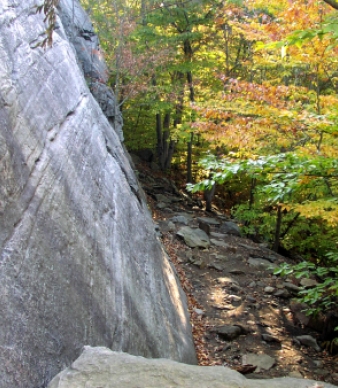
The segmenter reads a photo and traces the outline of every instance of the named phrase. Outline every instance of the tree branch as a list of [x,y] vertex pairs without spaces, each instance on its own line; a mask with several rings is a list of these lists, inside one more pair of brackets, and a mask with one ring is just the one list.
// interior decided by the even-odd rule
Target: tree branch
[[338,1],[336,0],[324,0],[324,2],[328,4],[335,9],[338,10]]

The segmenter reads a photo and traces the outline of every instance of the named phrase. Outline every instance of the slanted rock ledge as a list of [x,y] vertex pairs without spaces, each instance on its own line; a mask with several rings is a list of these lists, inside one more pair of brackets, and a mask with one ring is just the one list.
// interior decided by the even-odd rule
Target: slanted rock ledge
[[249,380],[239,373],[226,367],[218,366],[205,367],[188,365],[164,359],[147,359],[119,352],[115,352],[103,347],[94,348],[85,346],[84,352],[71,366],[56,376],[48,386],[48,388],[89,388],[94,387],[117,388],[170,388],[174,387],[189,388],[286,388],[335,388],[330,384],[308,380],[293,378],[283,378],[259,380]]

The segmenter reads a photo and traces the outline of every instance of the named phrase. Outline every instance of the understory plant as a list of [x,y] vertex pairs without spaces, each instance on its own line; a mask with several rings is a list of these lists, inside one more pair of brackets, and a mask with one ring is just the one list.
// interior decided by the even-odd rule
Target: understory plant
[[282,242],[285,249],[298,250],[298,253],[307,254],[311,256],[322,257],[328,252],[338,248],[335,237],[338,220],[338,162],[333,158],[318,156],[314,157],[298,155],[294,153],[284,153],[276,155],[256,156],[242,160],[231,154],[227,158],[219,159],[210,155],[200,161],[200,165],[206,171],[209,178],[187,186],[188,191],[196,192],[211,188],[215,184],[228,186],[234,180],[240,180],[245,187],[241,190],[248,193],[246,200],[242,201],[232,208],[232,214],[241,223],[244,233],[250,236],[255,235],[265,241],[269,241],[273,250],[277,251]]
[[[303,311],[310,316],[316,316],[321,313],[328,319],[332,315],[337,317],[338,287],[338,251],[326,253],[326,266],[318,265],[314,262],[303,261],[295,265],[284,263],[274,271],[274,275],[287,276],[292,275],[296,278],[315,278],[318,282],[314,287],[308,288],[303,287],[299,293],[297,300],[307,306]],[[321,345],[331,353],[336,353],[338,349],[338,325],[333,329],[336,334],[330,332],[325,334],[327,324],[324,319],[323,332],[326,337]],[[336,319],[333,321],[336,323]]]
[[316,315],[321,312],[326,312],[337,309],[338,293],[338,251],[335,252],[330,252],[326,254],[326,261],[325,265],[319,265],[315,262],[303,261],[294,265],[284,263],[278,268],[274,272],[275,275],[286,276],[293,275],[296,279],[305,278],[315,278],[318,282],[318,284],[310,288],[303,288],[299,293],[298,301],[305,303],[310,307],[306,311],[306,315]]

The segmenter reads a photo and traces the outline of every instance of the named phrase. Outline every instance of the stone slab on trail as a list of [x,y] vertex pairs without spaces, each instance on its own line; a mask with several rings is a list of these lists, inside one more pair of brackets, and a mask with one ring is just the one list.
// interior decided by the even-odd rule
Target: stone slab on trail
[[248,260],[248,264],[253,267],[258,269],[265,270],[272,270],[278,267],[274,264],[270,262],[270,261],[263,258],[252,258],[251,256]]
[[220,225],[220,221],[214,218],[206,217],[198,217],[197,219],[198,221],[206,223],[210,225]]
[[110,350],[102,347],[97,348],[85,347],[84,352],[72,365],[54,378],[47,388],[91,388],[95,387],[116,388],[138,388],[142,387],[153,388],[170,388],[174,387],[191,388],[288,388],[334,388],[333,385],[321,382],[319,386],[316,381],[294,378],[283,378],[259,380],[249,380],[239,373],[226,367],[220,366],[210,366],[206,367],[189,365],[165,359],[148,359]]
[[242,358],[243,363],[246,364],[252,365],[257,367],[255,371],[255,373],[259,373],[262,369],[267,370],[271,369],[274,365],[275,363],[275,359],[265,354],[244,354]]
[[208,248],[210,245],[210,241],[208,236],[205,232],[200,229],[193,229],[187,226],[183,226],[177,233],[178,236],[182,237],[187,245],[192,248],[198,247],[201,248]]

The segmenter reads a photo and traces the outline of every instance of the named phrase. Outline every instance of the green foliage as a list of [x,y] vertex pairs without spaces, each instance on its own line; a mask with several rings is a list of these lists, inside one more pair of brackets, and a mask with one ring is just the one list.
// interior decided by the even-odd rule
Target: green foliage
[[[285,41],[277,42],[270,44],[265,46],[270,48],[274,47],[279,48],[285,46],[285,45],[301,47],[305,44],[317,38],[321,41],[325,37],[331,39],[332,43],[326,47],[326,51],[329,51],[336,47],[338,43],[338,23],[334,20],[330,20],[326,23],[324,23],[318,28],[313,29],[313,28],[302,30],[297,30],[292,33],[288,37]],[[259,45],[260,48],[264,48],[264,45]]]
[[298,301],[305,303],[310,307],[306,311],[307,315],[315,315],[322,311],[328,311],[336,308],[336,304],[338,300],[338,251],[326,253],[326,266],[320,266],[312,262],[306,262],[304,261],[296,265],[290,265],[285,263],[273,272],[276,275],[285,276],[294,275],[297,279],[315,277],[319,281],[317,285],[311,288],[303,288],[299,293]]
[[262,207],[252,206],[250,207],[248,203],[244,204],[237,205],[232,208],[231,214],[235,219],[240,221],[241,225],[241,229],[244,234],[260,241],[271,242],[273,239],[273,235],[276,228],[276,217],[273,217],[274,210],[268,211],[265,212]]
[[226,185],[236,179],[241,179],[242,186],[247,185],[246,190],[251,199],[239,204],[232,209],[233,216],[242,222],[243,232],[249,235],[255,235],[266,241],[275,242],[278,218],[278,207],[283,213],[282,222],[278,239],[282,240],[285,248],[295,250],[304,255],[315,255],[320,256],[337,247],[336,228],[338,221],[338,191],[337,178],[338,164],[336,159],[332,158],[300,156],[293,153],[288,153],[244,159],[238,159],[233,156],[220,159],[210,155],[201,160],[201,166],[204,170],[209,171],[207,175],[212,177],[195,184],[187,185],[188,190],[194,193],[211,187],[216,183],[220,185]]
[[[288,202],[292,202],[296,193],[302,196],[304,191],[311,190],[315,188],[317,196],[321,194],[324,195],[328,189],[326,184],[325,179],[330,179],[334,180],[335,196],[337,196],[338,162],[335,158],[299,156],[293,153],[285,153],[276,155],[258,156],[256,158],[240,159],[228,157],[220,160],[211,154],[200,161],[201,168],[209,171],[213,171],[213,180],[221,185],[235,176],[244,173],[251,178],[259,179],[264,182],[267,178],[270,183],[265,183],[261,188],[262,193],[264,193],[269,203]],[[188,189],[193,192],[199,191],[211,186],[214,182],[206,180],[197,184],[188,186]]]

